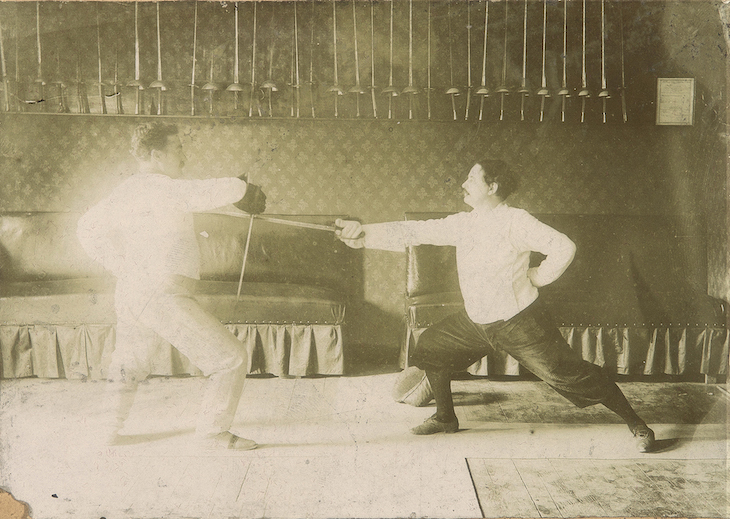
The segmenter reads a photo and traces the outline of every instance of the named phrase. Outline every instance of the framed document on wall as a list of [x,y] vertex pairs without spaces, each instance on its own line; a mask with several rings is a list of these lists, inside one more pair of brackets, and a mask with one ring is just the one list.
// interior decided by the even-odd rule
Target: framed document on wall
[[657,100],[656,125],[693,125],[694,114],[695,78],[657,78]]

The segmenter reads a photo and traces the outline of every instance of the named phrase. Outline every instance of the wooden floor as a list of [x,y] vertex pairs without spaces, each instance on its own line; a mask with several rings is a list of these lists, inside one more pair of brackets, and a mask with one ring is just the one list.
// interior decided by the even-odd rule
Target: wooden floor
[[536,459],[495,459],[469,458],[467,461],[484,517],[576,517],[580,516],[601,517],[725,517],[727,512],[727,488],[721,482],[726,481],[726,460],[656,460]]
[[453,385],[462,430],[456,434],[415,437],[408,430],[433,413],[433,407],[415,408],[393,402],[389,395],[397,374],[301,379],[249,378],[233,430],[260,443],[260,448],[250,452],[200,451],[191,443],[202,378],[153,379],[142,385],[126,431],[134,442],[109,449],[93,439],[103,416],[102,382],[27,379],[0,381],[0,486],[31,506],[32,519],[252,518],[533,517],[728,517],[727,466],[727,399],[724,387],[689,383],[621,383],[622,389],[657,433],[661,446],[657,453],[637,454],[627,428],[601,406],[578,410],[539,381],[458,380]]

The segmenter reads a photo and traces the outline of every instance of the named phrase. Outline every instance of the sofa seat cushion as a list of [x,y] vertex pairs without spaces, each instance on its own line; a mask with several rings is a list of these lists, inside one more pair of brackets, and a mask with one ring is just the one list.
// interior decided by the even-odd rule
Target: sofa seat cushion
[[719,327],[725,326],[726,316],[725,303],[721,300],[690,288],[674,292],[659,290],[650,291],[617,289],[613,292],[600,293],[578,288],[579,287],[547,286],[540,289],[540,297],[550,312],[557,326],[599,326],[603,325],[620,326],[661,327],[667,326],[702,327],[708,326]]
[[[702,294],[687,292],[680,294],[657,292],[650,302],[644,300],[645,295],[638,297],[632,293],[625,293],[618,296],[614,294],[606,294],[602,297],[585,290],[560,288],[549,286],[540,289],[540,299],[545,305],[557,326],[668,327],[724,327],[726,311],[724,301]],[[460,292],[451,291],[427,294],[407,298],[406,302],[409,325],[415,327],[428,327],[464,307]]]
[[240,300],[236,301],[238,282],[214,281],[200,281],[198,285],[196,297],[200,304],[223,322],[232,324],[243,323],[320,324],[340,325],[343,321],[345,314],[345,303],[340,292],[327,288],[314,286],[278,283],[243,283]]
[[[344,318],[345,304],[339,292],[321,287],[274,283],[243,283],[240,300],[236,302],[237,282],[201,281],[197,284],[197,299],[202,306],[225,323],[264,323],[341,324]],[[60,281],[28,282],[9,283],[4,285],[0,294],[0,322],[4,324],[63,324],[86,323],[102,324],[116,322],[113,299],[115,282],[113,278],[82,278]]]
[[18,282],[3,284],[0,293],[0,324],[67,324],[71,325],[84,323],[103,324],[116,322],[113,300],[115,282],[113,278],[98,277],[63,280]]

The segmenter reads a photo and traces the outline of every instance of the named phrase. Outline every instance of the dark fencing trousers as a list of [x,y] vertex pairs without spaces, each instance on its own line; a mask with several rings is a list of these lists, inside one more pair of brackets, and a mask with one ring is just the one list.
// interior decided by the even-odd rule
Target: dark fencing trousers
[[571,349],[541,304],[537,301],[510,319],[483,325],[472,322],[464,310],[447,317],[424,331],[420,337],[417,346],[410,351],[409,363],[429,372],[455,372],[462,371],[482,357],[495,350],[501,350],[511,355],[525,368],[537,376],[577,406],[582,407],[607,402],[620,390],[601,368],[582,359],[579,353]]

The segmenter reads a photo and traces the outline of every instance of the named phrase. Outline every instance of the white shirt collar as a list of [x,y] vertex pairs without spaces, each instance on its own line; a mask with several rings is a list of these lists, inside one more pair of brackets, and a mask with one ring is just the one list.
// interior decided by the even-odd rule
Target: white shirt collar
[[493,208],[489,208],[485,206],[481,206],[477,208],[475,208],[470,212],[475,216],[490,216],[495,217],[501,214],[509,207],[504,200],[502,202]]

